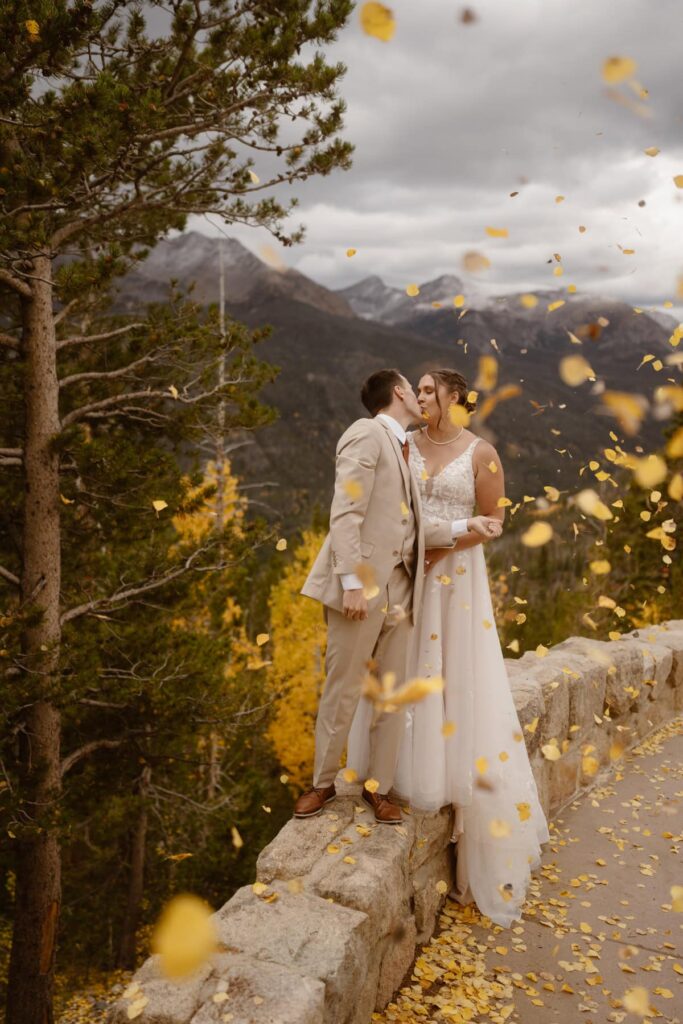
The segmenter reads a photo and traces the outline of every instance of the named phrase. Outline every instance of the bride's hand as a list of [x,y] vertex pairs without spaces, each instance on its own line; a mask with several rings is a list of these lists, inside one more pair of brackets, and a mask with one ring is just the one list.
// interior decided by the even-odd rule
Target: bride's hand
[[485,516],[479,515],[469,519],[467,524],[470,531],[475,532],[481,536],[486,540],[501,536],[502,526],[499,520],[491,516]]
[[454,548],[436,548],[425,551],[424,561],[424,570],[425,574],[430,570],[432,566],[452,552]]

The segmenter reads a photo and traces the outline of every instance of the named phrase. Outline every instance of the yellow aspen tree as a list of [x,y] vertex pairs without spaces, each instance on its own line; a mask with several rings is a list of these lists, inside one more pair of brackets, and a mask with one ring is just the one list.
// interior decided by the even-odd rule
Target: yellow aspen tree
[[299,594],[323,540],[321,532],[305,531],[299,546],[295,549],[293,559],[279,582],[272,588],[270,597],[272,662],[268,675],[269,688],[274,695],[275,711],[268,733],[278,758],[293,785],[302,787],[311,783],[314,754],[314,728],[319,698],[325,676],[324,665],[326,642],[326,629],[320,605]]

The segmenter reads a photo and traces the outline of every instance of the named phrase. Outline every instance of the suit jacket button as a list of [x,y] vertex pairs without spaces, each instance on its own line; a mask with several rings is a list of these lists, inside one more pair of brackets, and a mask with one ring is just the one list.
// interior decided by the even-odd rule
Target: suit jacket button
[[403,519],[402,522],[403,525],[405,525],[409,522],[408,521],[407,519]]

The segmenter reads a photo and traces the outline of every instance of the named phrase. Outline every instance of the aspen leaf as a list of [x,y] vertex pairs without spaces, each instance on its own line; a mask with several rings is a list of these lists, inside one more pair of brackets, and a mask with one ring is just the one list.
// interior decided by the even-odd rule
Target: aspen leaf
[[244,842],[236,826],[232,825],[231,828],[231,835],[232,843],[235,849],[239,849],[243,847]]
[[524,821],[529,819],[531,814],[531,810],[529,802],[521,802],[516,804],[520,821]]
[[508,822],[501,819],[492,819],[489,823],[489,834],[494,838],[504,838],[510,835],[512,830],[510,825]]
[[472,273],[476,273],[488,269],[491,265],[490,261],[487,257],[480,253],[475,251],[467,251],[463,257],[463,266],[466,271]]
[[269,633],[261,633],[257,635],[256,640],[257,646],[262,646],[269,641]]
[[280,552],[287,550],[287,540],[284,538],[280,538],[277,542],[275,546],[277,551]]
[[559,365],[559,373],[563,382],[569,386],[574,387],[578,386],[590,378],[594,377],[595,374],[589,363],[580,355],[571,355],[563,358]]
[[605,60],[602,67],[602,76],[604,81],[611,85],[619,84],[626,79],[634,77],[637,69],[637,65],[636,61],[628,57],[612,56]]
[[153,935],[152,944],[152,951],[159,955],[162,972],[169,978],[178,978],[188,975],[205,962],[215,949],[217,940],[209,906],[197,897],[189,893],[175,897],[166,905]]
[[500,238],[508,238],[509,233],[507,228],[488,227],[488,225],[485,229],[486,233],[489,237]]
[[552,312],[561,307],[565,304],[565,300],[556,300],[548,304],[547,309],[548,312]]
[[366,780],[364,786],[367,791],[371,793],[377,792],[379,788],[379,781],[373,778],[371,778]]
[[249,176],[253,184],[260,184],[260,179],[256,173],[251,169],[249,169]]
[[594,560],[589,563],[589,567],[591,572],[596,575],[603,575],[608,574],[611,570],[611,563],[605,559],[600,560]]
[[521,537],[522,545],[533,548],[542,546],[550,541],[553,536],[553,529],[549,523],[540,521],[532,524]]
[[444,738],[448,738],[454,734],[456,730],[456,723],[449,721],[445,721],[441,728],[441,733]]
[[541,750],[546,759],[553,761],[558,760],[561,756],[561,752],[556,744],[550,743],[542,746]]
[[348,248],[346,251],[346,256],[350,258],[354,256],[356,254],[357,250],[354,248]]
[[420,291],[418,285],[413,283],[408,285],[405,290],[407,295],[411,297],[415,297],[415,296],[419,295]]
[[531,309],[535,308],[538,304],[539,300],[537,296],[530,293],[526,293],[521,295],[519,301],[522,306],[527,309]]
[[584,513],[602,521],[607,521],[613,519],[613,514],[609,508],[601,501],[596,492],[589,488],[583,490],[576,495],[575,499],[578,506]]
[[645,155],[652,157],[656,157],[660,153],[660,149],[656,146],[652,146],[645,149],[644,151]]
[[343,488],[348,497],[353,501],[359,500],[363,495],[363,488],[359,481],[349,480],[344,483]]
[[649,1014],[649,993],[642,985],[629,990],[625,993],[622,1001],[626,1010],[643,1017]]
[[375,2],[365,2],[360,9],[360,21],[362,29],[365,33],[382,41],[390,41],[394,35],[396,27],[392,10],[381,3]]
[[441,895],[445,895],[448,890],[448,883],[444,880],[440,880],[435,883],[435,888],[437,892]]
[[153,507],[157,513],[157,514],[164,509],[168,507],[167,502],[161,499],[157,499],[152,502]]
[[179,395],[178,389],[174,385],[170,385],[168,390],[171,395],[174,399],[178,399]]

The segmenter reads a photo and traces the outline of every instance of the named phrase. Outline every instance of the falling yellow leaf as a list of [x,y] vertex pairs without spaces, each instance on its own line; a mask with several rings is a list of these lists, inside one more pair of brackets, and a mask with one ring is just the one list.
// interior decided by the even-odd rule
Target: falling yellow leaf
[[263,645],[268,642],[269,638],[269,633],[259,633],[256,638],[256,642],[259,647]]
[[602,71],[603,80],[609,84],[613,85],[618,84],[626,79],[634,77],[637,69],[637,64],[632,58],[614,56],[606,59],[603,64]]
[[526,293],[521,295],[519,300],[521,305],[525,308],[530,309],[535,308],[538,304],[539,300],[536,295],[530,293]]
[[531,814],[531,810],[529,802],[521,802],[516,804],[520,821],[524,821],[529,819]]
[[328,844],[327,849],[327,854],[333,855],[339,853],[341,848],[336,844]]
[[507,838],[511,833],[511,827],[509,823],[501,819],[492,819],[489,823],[489,833],[494,838]]
[[543,645],[544,644],[539,644],[535,651],[536,655],[540,658],[547,656],[549,652],[548,648]]
[[559,365],[559,374],[564,383],[572,387],[578,386],[591,378],[595,377],[595,372],[587,361],[580,355],[564,356]]
[[287,540],[284,538],[280,538],[277,542],[275,546],[277,551],[280,552],[287,550]]
[[565,196],[563,195],[557,195],[555,198],[555,202],[559,204],[565,200]]
[[363,488],[360,482],[353,480],[349,480],[344,483],[343,488],[348,497],[353,501],[359,500],[363,495]]
[[560,495],[560,491],[553,486],[544,486],[544,490],[549,500],[555,502],[559,501]]
[[373,793],[377,792],[379,788],[379,781],[373,778],[370,778],[365,781],[364,787],[368,792]]
[[179,396],[179,394],[178,389],[174,386],[176,385],[170,385],[168,390],[173,398],[177,400]]
[[485,774],[488,769],[488,762],[487,758],[482,756],[476,759],[475,764],[476,770],[481,774]]
[[251,169],[249,169],[249,176],[253,184],[260,185],[260,179],[258,175]]
[[596,492],[589,488],[577,493],[575,500],[578,506],[584,513],[602,521],[607,521],[613,519],[613,514],[609,508],[601,501]]
[[509,234],[508,229],[504,228],[500,228],[490,227],[487,226],[485,229],[487,235],[491,237],[502,238],[507,238]]
[[553,536],[553,530],[550,524],[546,522],[535,522],[524,533],[521,538],[522,543],[527,547],[539,547],[549,542]]
[[192,894],[184,894],[175,897],[168,903],[163,911],[152,938],[152,951],[159,955],[161,970],[168,978],[180,978],[190,974],[208,959],[215,950],[217,939],[209,905]]
[[457,308],[461,308],[464,304],[465,300],[465,295],[459,294],[454,297],[453,301],[453,305]]
[[548,304],[547,309],[548,312],[552,312],[561,307],[565,304],[565,300],[556,300]]
[[589,562],[589,568],[592,573],[596,575],[601,575],[608,574],[611,570],[611,565],[608,560],[602,559],[604,560],[597,560]]
[[677,429],[669,440],[666,447],[666,453],[670,458],[675,459],[683,456],[683,426]]
[[490,391],[494,389],[496,385],[498,376],[498,363],[496,357],[489,355],[484,355],[479,358],[478,367],[478,374],[474,386],[479,390],[486,391]]
[[683,189],[683,174],[674,176],[673,181],[677,188]]
[[357,781],[358,776],[355,770],[351,768],[347,768],[343,770],[342,776],[345,782],[349,783],[353,783]]
[[558,760],[561,756],[561,752],[556,744],[557,743],[550,743],[542,746],[541,750],[543,754],[548,760],[553,761]]
[[419,295],[420,291],[418,285],[413,283],[408,285],[405,290],[407,295],[413,297]]
[[490,260],[482,254],[475,251],[467,251],[463,257],[463,266],[466,271],[472,273],[476,273],[488,269],[491,265]]
[[444,738],[447,738],[454,734],[456,730],[456,723],[449,721],[445,721],[441,728],[441,733]]
[[60,500],[61,500],[63,504],[68,505],[75,503],[75,499],[70,499],[66,497],[62,494],[60,492]]
[[451,402],[448,408],[449,419],[454,426],[468,427],[471,417],[470,413],[462,404]]
[[39,32],[39,23],[32,19],[25,21],[25,27],[29,36],[34,37],[38,36]]
[[343,857],[343,862],[352,865],[356,863],[356,859],[352,856],[350,855],[346,855],[348,856]]
[[159,499],[152,502],[153,507],[157,513],[168,507],[167,502],[161,499]]
[[396,26],[392,10],[379,2],[365,2],[360,9],[360,21],[362,29],[365,33],[382,41],[390,41],[394,35]]
[[350,258],[351,257],[352,257],[356,254],[357,250],[354,248],[348,248],[346,251],[346,256]]
[[232,825],[231,828],[231,835],[232,843],[235,849],[239,849],[243,847],[244,842],[236,826]]
[[650,1011],[649,1004],[649,992],[641,985],[629,990],[624,994],[623,1001],[624,1008],[628,1011],[643,1017],[649,1015]]
[[655,146],[645,148],[644,153],[651,157],[656,157],[660,153],[660,149]]
[[625,432],[631,435],[637,433],[638,429],[647,409],[647,402],[639,396],[621,392],[605,391],[601,396],[602,401],[616,418]]

